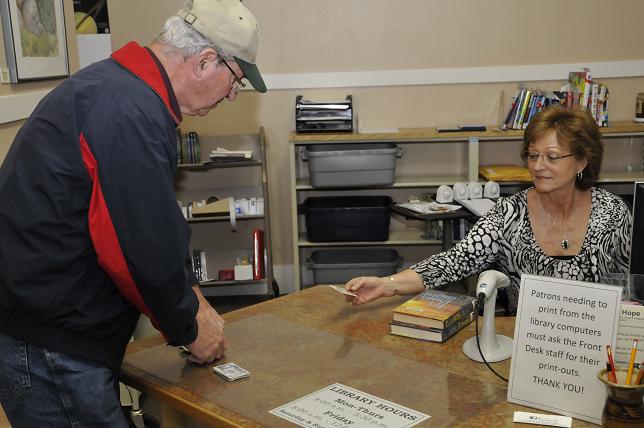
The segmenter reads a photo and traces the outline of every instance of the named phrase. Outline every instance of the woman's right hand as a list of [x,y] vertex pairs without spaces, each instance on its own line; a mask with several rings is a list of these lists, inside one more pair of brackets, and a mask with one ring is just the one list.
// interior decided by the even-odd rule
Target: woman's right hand
[[345,284],[345,289],[354,293],[357,296],[346,296],[346,300],[355,306],[364,304],[375,300],[381,297],[390,297],[395,295],[396,291],[392,282],[389,278],[369,277],[358,277],[352,279]]
[[345,284],[345,289],[354,293],[356,297],[350,296],[346,296],[346,300],[354,305],[361,305],[375,300],[381,297],[390,297],[396,295],[400,295],[417,294],[424,290],[423,280],[420,275],[412,270],[408,269],[391,276],[382,278],[376,277],[359,277],[352,279]]

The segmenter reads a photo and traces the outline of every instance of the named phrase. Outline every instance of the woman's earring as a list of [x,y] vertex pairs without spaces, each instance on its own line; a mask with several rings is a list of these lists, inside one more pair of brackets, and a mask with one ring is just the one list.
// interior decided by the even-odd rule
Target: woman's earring
[[583,177],[583,172],[584,171],[580,172],[576,175],[577,179],[577,180],[581,181]]

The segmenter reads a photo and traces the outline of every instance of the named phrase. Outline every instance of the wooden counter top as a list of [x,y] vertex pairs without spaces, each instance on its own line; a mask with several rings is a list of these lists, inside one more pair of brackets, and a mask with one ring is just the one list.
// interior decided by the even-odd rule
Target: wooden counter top
[[[199,366],[189,363],[177,348],[166,346],[159,335],[130,343],[123,367],[123,379],[127,384],[155,396],[184,413],[215,426],[274,427],[293,427],[291,423],[268,413],[272,409],[337,382],[433,416],[419,426],[438,427],[511,427],[514,410],[536,411],[506,402],[507,384],[489,371],[485,365],[471,361],[461,351],[462,343],[474,334],[474,322],[443,344],[389,335],[391,309],[410,297],[396,297],[353,308],[339,294],[327,287],[314,287],[309,289],[225,314],[226,334],[230,347],[224,359],[217,363],[234,362],[251,372],[251,377],[235,382],[227,382],[212,372],[211,366]],[[497,333],[513,336],[514,318],[497,318]],[[511,360],[493,364],[497,371],[507,377]],[[592,427],[590,423],[575,420],[574,427]]]

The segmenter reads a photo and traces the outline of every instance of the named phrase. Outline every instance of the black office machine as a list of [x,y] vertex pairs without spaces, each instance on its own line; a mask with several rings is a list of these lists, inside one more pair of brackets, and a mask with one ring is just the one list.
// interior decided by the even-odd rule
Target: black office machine
[[352,96],[348,95],[344,101],[319,102],[306,100],[299,94],[296,98],[295,112],[296,132],[353,132],[353,111]]

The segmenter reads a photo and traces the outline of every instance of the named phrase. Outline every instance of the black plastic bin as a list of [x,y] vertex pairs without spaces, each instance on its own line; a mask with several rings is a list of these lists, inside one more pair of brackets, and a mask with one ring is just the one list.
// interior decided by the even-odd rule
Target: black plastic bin
[[390,208],[393,200],[388,196],[338,196],[336,197],[311,197],[306,199],[302,206],[305,218],[308,240],[312,242],[386,241],[389,235],[390,215]]
[[395,274],[398,267],[402,266],[402,258],[395,249],[385,248],[344,248],[340,249],[323,249],[314,251],[306,262],[307,267],[312,270],[315,284],[331,284],[344,283],[357,276],[374,276],[383,277]]

